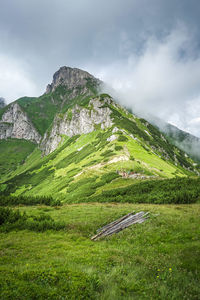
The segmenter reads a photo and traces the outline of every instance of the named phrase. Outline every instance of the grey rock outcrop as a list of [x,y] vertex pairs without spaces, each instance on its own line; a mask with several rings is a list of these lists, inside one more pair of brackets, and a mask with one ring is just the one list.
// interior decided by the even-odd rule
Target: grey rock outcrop
[[6,106],[5,101],[6,100],[2,97],[0,97],[0,109]]
[[79,134],[86,134],[91,132],[95,130],[95,125],[101,125],[101,129],[105,129],[113,125],[110,115],[111,115],[111,110],[107,107],[103,107],[104,101],[111,101],[109,98],[101,102],[97,96],[97,98],[91,99],[89,103],[88,108],[86,108],[76,105],[73,107],[69,115],[69,111],[62,115],[57,115],[54,120],[51,132],[49,134],[45,133],[44,137],[41,143],[41,148],[44,152],[47,155],[56,149],[62,139],[61,135],[66,135],[70,137]]
[[12,103],[14,104],[9,105],[7,110],[6,111],[2,116],[2,118],[0,122],[0,139],[15,138],[20,139],[24,139],[29,140],[35,143],[39,144],[41,137],[29,119],[27,115],[21,108],[17,103]]
[[[102,83],[99,79],[97,79],[93,76],[87,72],[79,69],[77,68],[72,68],[64,66],[65,67],[61,67],[53,76],[53,80],[52,83],[47,85],[46,92],[47,93],[53,92],[59,86],[64,86],[69,90],[78,88],[82,87],[86,90],[87,89],[87,85],[88,83],[93,85],[98,86]],[[84,93],[84,92],[85,91],[81,92]]]

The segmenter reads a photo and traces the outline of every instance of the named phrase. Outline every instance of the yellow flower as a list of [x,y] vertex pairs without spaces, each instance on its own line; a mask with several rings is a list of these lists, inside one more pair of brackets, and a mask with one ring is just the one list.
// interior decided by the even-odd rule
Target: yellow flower
[[160,269],[156,270],[159,272],[160,272]]
[[156,277],[159,278],[159,275]]
[[170,273],[172,270],[172,268],[169,268]]

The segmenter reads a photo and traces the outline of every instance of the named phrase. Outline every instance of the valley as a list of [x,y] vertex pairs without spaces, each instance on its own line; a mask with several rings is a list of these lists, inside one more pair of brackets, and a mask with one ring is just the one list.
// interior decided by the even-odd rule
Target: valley
[[[0,299],[183,299],[198,299],[199,287],[200,246],[199,241],[200,166],[197,158],[188,154],[178,147],[181,142],[181,137],[175,142],[175,136],[169,136],[148,121],[129,111],[104,91],[102,82],[83,70],[67,67],[62,67],[54,74],[52,83],[48,85],[45,93],[38,97],[24,97],[0,108],[0,261]],[[133,212],[149,212],[149,218],[145,223],[133,225],[119,233],[96,242],[90,240],[98,229],[124,215]]]

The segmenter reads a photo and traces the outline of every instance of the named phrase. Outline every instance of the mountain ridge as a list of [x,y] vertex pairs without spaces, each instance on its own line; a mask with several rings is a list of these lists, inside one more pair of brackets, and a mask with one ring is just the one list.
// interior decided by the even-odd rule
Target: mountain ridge
[[[126,183],[125,178],[129,181],[176,177],[177,176],[196,176],[199,171],[193,160],[186,155],[182,150],[171,144],[167,138],[154,126],[146,120],[132,114],[119,104],[108,94],[103,94],[100,88],[102,82],[92,77],[87,77],[89,73],[81,70],[64,67],[52,78],[55,85],[51,86],[52,90],[37,98],[21,98],[6,107],[12,111],[13,105],[21,108],[21,116],[27,116],[27,123],[32,125],[34,129],[39,134],[38,145],[31,153],[25,152],[24,160],[20,161],[14,170],[9,171],[3,164],[3,170],[0,191],[7,194],[18,195],[53,195],[57,198],[65,199],[67,194],[69,199],[75,199],[76,195],[74,188],[78,184],[84,196],[99,193],[102,188],[102,180],[98,179],[105,175],[115,181],[119,186]],[[76,83],[76,76],[70,79],[68,76],[70,72],[79,74],[80,70],[82,74]],[[9,146],[12,150],[12,138],[24,138],[24,135],[18,136],[10,135]],[[96,184],[82,186],[82,182],[92,182],[97,180]],[[2,118],[5,122],[5,114],[10,114],[3,108]],[[20,140],[13,140],[15,144],[20,144]]]

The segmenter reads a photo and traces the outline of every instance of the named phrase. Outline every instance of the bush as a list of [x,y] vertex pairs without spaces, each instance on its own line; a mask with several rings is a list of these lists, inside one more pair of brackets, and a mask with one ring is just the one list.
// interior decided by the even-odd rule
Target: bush
[[168,204],[184,204],[195,203],[200,200],[200,178],[195,179],[193,178],[172,178],[174,179],[157,180],[153,180],[139,183],[127,186],[127,187],[104,191],[98,196],[90,198],[90,201],[101,202],[118,202],[141,203],[145,203]]
[[128,138],[122,135],[121,135],[118,137],[118,141],[123,142],[128,141]]
[[38,216],[32,216],[26,221],[25,226],[26,229],[38,232],[42,232],[48,230],[57,230],[55,231],[61,230],[65,228],[65,224],[61,222],[55,222],[50,216],[45,214],[42,214]]
[[10,206],[23,205],[27,205],[27,206],[40,204],[41,205],[56,206],[60,206],[61,204],[62,203],[58,200],[54,200],[51,196],[35,196],[37,197],[29,196],[7,196],[1,195],[0,198],[0,206]]
[[0,207],[0,225],[7,224],[5,223],[9,223],[11,224],[16,222],[21,219],[25,220],[25,215],[21,215],[19,211],[20,210],[13,210],[9,208]]
[[109,157],[114,155],[114,152],[111,150],[106,150],[105,152],[101,153],[101,157],[102,156],[105,158]]
[[109,183],[113,180],[121,176],[119,175],[115,172],[109,172],[111,173],[107,173],[103,175],[102,174],[101,181],[102,181],[106,183]]
[[18,210],[14,210],[9,208],[0,207],[0,223],[1,227],[0,231],[3,232],[7,232],[13,230],[22,230],[27,229],[32,231],[41,232],[48,230],[56,230],[56,231],[64,229],[66,227],[64,223],[60,222],[56,222],[52,217],[46,214],[41,214],[37,216],[33,215],[28,216],[26,213],[22,213]]
[[80,189],[81,186],[85,186],[86,184],[90,184],[90,185],[96,181],[97,177],[97,176],[93,177],[90,177],[81,179],[78,181],[70,184],[69,188],[68,188],[67,192],[71,192],[75,190]]
[[118,145],[116,145],[115,148],[116,151],[119,151],[123,149],[123,147]]

